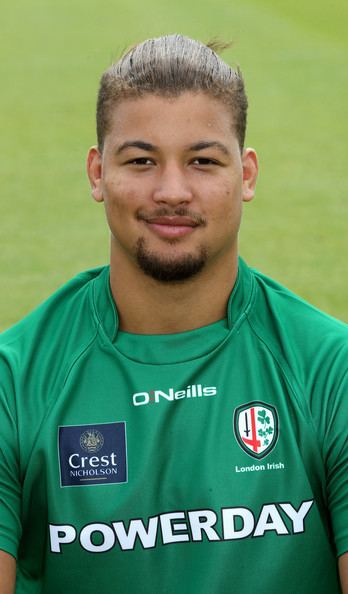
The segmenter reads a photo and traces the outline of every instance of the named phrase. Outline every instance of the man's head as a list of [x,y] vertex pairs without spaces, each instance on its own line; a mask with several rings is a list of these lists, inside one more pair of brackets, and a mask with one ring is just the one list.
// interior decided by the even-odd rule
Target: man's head
[[118,271],[122,265],[136,272],[140,270],[157,281],[176,282],[195,277],[202,272],[210,274],[230,268],[237,256],[237,238],[243,203],[252,199],[257,175],[257,161],[255,151],[243,148],[246,118],[247,102],[241,75],[226,64],[209,47],[181,36],[174,35],[146,41],[129,52],[103,75],[97,106],[98,146],[90,148],[87,165],[93,196],[96,201],[104,203],[111,234],[111,254]]
[[221,59],[214,50],[224,48],[222,44],[214,43],[207,46],[198,41],[176,34],[147,40],[131,49],[116,63],[111,66],[103,75],[101,80],[97,106],[97,133],[99,150],[102,151],[105,137],[110,128],[113,109],[121,101],[128,98],[139,98],[149,94],[167,97],[176,97],[185,92],[203,92],[222,101],[231,111],[233,125],[241,150],[243,149],[246,128],[247,102],[242,76],[239,70],[234,70]]

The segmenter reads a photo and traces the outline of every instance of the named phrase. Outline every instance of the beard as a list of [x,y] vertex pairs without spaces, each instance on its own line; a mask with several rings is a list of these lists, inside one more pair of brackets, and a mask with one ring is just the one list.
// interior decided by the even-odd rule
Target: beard
[[158,281],[165,283],[175,283],[185,281],[197,275],[205,266],[207,259],[207,250],[202,246],[196,255],[188,254],[184,254],[179,257],[174,257],[166,258],[158,254],[147,249],[144,238],[139,238],[136,245],[136,258],[139,268],[147,275]]

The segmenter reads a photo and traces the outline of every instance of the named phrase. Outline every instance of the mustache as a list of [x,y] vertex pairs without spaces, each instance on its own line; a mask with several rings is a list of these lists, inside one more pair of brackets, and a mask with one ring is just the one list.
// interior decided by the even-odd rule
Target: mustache
[[136,215],[137,220],[149,221],[152,219],[162,217],[187,217],[193,220],[194,223],[198,225],[205,226],[207,223],[206,219],[201,215],[185,207],[180,206],[173,209],[166,207],[160,207],[150,212],[149,211],[139,210]]

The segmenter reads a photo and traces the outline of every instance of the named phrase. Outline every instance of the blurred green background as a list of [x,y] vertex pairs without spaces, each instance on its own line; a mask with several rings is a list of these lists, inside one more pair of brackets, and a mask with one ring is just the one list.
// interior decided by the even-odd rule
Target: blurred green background
[[81,270],[106,262],[108,258],[108,235],[102,208],[92,201],[85,175],[85,158],[88,147],[95,142],[94,115],[96,93],[100,74],[128,46],[149,36],[178,32],[206,41],[215,37],[234,41],[233,47],[224,53],[225,61],[242,66],[250,102],[248,143],[258,150],[261,168],[257,199],[246,207],[241,237],[241,252],[250,264],[275,278],[317,306],[348,322],[348,294],[346,281],[348,202],[347,160],[348,156],[348,87],[347,48],[348,3],[344,0],[238,0],[175,1],[171,3],[149,0],[142,2],[103,0],[96,2],[77,0],[14,0],[2,6],[0,30],[1,66],[0,120],[1,142],[0,329],[4,329],[24,315],[62,283]]

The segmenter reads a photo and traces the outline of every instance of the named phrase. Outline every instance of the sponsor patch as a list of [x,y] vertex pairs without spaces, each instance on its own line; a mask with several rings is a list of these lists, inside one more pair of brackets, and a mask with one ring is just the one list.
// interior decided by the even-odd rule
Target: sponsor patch
[[305,532],[309,514],[315,501],[305,499],[295,506],[289,502],[275,502],[264,504],[259,508],[252,510],[244,506],[222,508],[216,511],[209,509],[178,510],[142,518],[137,517],[126,521],[118,519],[107,523],[97,520],[81,527],[70,524],[49,524],[50,549],[52,553],[61,554],[71,545],[89,553],[105,553],[114,549],[120,551],[130,551],[141,545],[143,549],[152,549],[156,547],[184,543],[202,543],[207,540],[211,542],[234,541],[271,536],[272,540],[276,536],[292,538]]
[[234,414],[234,432],[238,443],[243,450],[249,455],[257,459],[261,459],[268,455],[275,446],[278,440],[279,428],[278,417],[276,409],[272,406],[261,401],[254,401],[236,408]]
[[60,426],[58,430],[58,445],[61,487],[122,483],[127,482],[126,422],[115,422],[100,424],[65,426]]

